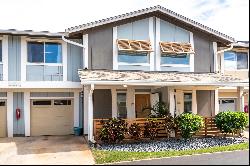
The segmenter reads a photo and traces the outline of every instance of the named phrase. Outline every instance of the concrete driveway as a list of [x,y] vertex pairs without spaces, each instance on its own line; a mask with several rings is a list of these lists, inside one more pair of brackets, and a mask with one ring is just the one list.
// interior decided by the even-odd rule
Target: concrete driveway
[[29,164],[27,165],[33,164],[37,165],[38,164],[44,165],[53,164],[53,165],[58,164],[62,165],[62,164],[66,165],[75,164],[85,164],[87,165],[94,164],[94,160],[92,156],[91,152],[88,147],[83,138],[84,137],[70,136],[42,136],[40,137],[26,137],[4,138],[0,138],[0,165],[16,164],[20,165],[21,164]]

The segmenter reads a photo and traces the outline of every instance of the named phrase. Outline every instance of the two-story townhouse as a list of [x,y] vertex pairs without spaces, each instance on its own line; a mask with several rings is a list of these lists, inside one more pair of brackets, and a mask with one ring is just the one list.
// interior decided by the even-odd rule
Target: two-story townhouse
[[233,38],[160,6],[143,9],[66,29],[67,37],[83,39],[85,70],[78,70],[82,85],[84,85],[84,127],[85,133],[88,133],[88,139],[93,140],[93,119],[117,117],[132,119],[137,118],[146,118],[149,112],[143,112],[142,108],[152,105],[159,100],[168,103],[171,115],[177,115],[183,112],[190,112],[204,116],[215,116],[219,111],[219,87],[235,86],[237,90],[238,111],[243,111],[243,86],[248,86],[248,80],[244,80],[233,76],[220,73],[218,69],[218,61],[217,54],[226,50],[231,44],[235,42]]
[[[236,43],[234,43],[232,47],[223,52],[218,54],[218,66],[220,72],[221,70],[221,73],[229,74],[238,77],[242,79],[249,80],[249,42],[247,41],[239,41]],[[238,109],[237,102],[237,88],[235,87],[220,87],[219,90],[219,97],[220,111],[232,110],[236,110]],[[244,103],[244,111],[248,113],[249,97],[249,87],[247,86],[248,87],[244,87],[243,93],[244,97],[242,103]]]
[[[18,31],[2,33],[1,41],[2,45],[2,64],[3,81],[0,81],[0,97],[1,103],[0,110],[7,115],[2,116],[0,127],[6,129],[7,135],[17,134],[15,124],[20,122],[24,128],[22,134],[27,136],[40,135],[50,135],[69,134],[73,132],[73,127],[84,127],[84,134],[88,134],[88,140],[93,141],[93,120],[98,119],[116,117],[126,118],[130,119],[147,117],[149,112],[143,112],[141,108],[154,105],[158,100],[168,103],[171,114],[178,115],[183,112],[190,112],[204,116],[215,116],[219,111],[219,88],[224,87],[236,87],[239,111],[243,111],[243,87],[248,85],[248,81],[230,75],[226,75],[218,72],[218,51],[223,52],[224,48],[235,42],[233,38],[212,29],[192,20],[160,6],[152,7],[89,23],[66,29],[66,33],[54,34],[46,32],[22,32]],[[20,119],[16,120],[16,111],[18,107],[24,112],[23,123]],[[79,94],[83,89],[83,99]],[[14,81],[11,77],[15,76]]]
[[77,73],[78,69],[83,67],[83,56],[81,48],[62,41],[62,33],[58,33],[25,31],[19,31],[13,30],[0,30],[0,137],[50,135],[62,135],[73,134],[73,127],[78,127],[82,125],[82,103],[80,80]]

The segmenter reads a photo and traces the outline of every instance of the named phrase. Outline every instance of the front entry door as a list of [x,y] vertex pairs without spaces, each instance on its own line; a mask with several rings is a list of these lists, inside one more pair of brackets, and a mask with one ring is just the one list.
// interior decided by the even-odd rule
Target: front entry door
[[148,110],[142,111],[142,109],[146,107],[150,107],[150,94],[136,94],[135,97],[135,106],[136,118],[148,118],[149,113],[150,115],[150,110]]

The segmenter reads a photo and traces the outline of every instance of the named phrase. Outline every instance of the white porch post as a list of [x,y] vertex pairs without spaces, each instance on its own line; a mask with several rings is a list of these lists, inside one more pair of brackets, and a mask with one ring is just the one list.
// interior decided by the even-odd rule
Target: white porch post
[[92,84],[89,90],[88,99],[88,123],[89,121],[88,126],[88,140],[93,142],[94,141],[93,136],[93,97],[94,85]]
[[25,129],[25,136],[30,136],[30,92],[24,92],[24,113]]
[[193,114],[197,114],[197,103],[196,90],[192,90],[192,112]]
[[170,88],[169,89],[169,110],[172,116],[174,116],[175,108],[175,104],[174,95],[175,95],[174,92],[175,94],[174,89]]
[[237,111],[242,112],[244,112],[244,94],[243,96],[244,87],[237,87]]
[[112,115],[113,119],[115,117],[117,117],[117,97],[116,88],[111,88],[112,102]]
[[84,118],[84,134],[88,134],[88,100],[89,92],[89,88],[88,86],[84,86],[84,112],[83,110]]
[[127,90],[127,95],[126,99],[127,107],[127,118],[130,119],[134,119],[136,118],[135,109],[135,89],[132,87],[128,87]]
[[13,92],[7,92],[7,123],[8,137],[13,137]]
[[215,92],[214,101],[214,114],[211,114],[214,116],[218,114],[219,112],[219,93],[218,89],[215,89],[214,94]]
[[74,93],[74,127],[79,127],[79,123],[80,125],[79,120],[79,103],[80,105],[79,100],[79,93],[80,92],[76,91]]

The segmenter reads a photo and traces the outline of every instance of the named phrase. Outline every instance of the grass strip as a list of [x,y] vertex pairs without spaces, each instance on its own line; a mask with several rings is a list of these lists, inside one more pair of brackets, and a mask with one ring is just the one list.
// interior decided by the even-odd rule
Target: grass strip
[[134,152],[114,151],[109,151],[93,149],[92,152],[96,162],[96,164],[100,164],[116,162],[123,161],[130,161],[143,159],[156,158],[169,157],[176,156],[189,155],[196,154],[209,153],[218,152],[229,151],[240,150],[249,149],[249,143],[239,143],[241,144],[236,144],[225,146],[219,146],[201,149],[193,150],[170,151],[152,152]]

